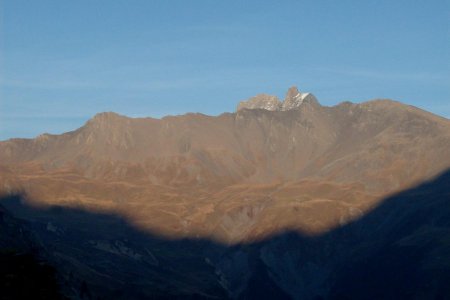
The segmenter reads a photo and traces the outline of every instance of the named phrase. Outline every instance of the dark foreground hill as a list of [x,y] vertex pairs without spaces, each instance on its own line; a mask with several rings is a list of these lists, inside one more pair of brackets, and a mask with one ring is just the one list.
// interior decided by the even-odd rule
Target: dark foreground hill
[[56,270],[46,261],[41,258],[48,256],[41,252],[43,249],[37,241],[33,230],[30,229],[25,220],[18,219],[13,216],[6,210],[0,206],[0,299],[40,299],[44,300],[63,299],[56,274]]

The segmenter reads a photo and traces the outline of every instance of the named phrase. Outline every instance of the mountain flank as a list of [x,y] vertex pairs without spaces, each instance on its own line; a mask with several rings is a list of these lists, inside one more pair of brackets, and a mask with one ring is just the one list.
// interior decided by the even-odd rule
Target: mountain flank
[[275,96],[261,94],[240,103],[235,112],[212,116],[195,113],[161,118],[131,118],[111,112],[97,114],[79,129],[59,135],[44,134],[32,139],[12,139],[0,142],[0,259],[5,266],[0,272],[6,296],[35,294],[37,298],[105,299],[447,299],[449,294],[450,259],[449,255],[450,227],[450,121],[417,108],[387,99],[378,99],[358,104],[346,102],[330,107],[324,106],[310,93],[300,93],[296,87],[290,87],[283,102]]
[[390,100],[374,100],[359,104],[347,102],[331,107],[322,106],[312,94],[299,92],[296,87],[290,87],[283,102],[273,96],[259,95],[240,103],[236,112],[212,116],[193,114],[160,118],[130,118],[111,112],[98,114],[79,129],[60,135],[45,134],[33,139],[13,139],[0,142],[0,189],[3,194],[18,192],[24,193],[37,205],[60,205],[70,207],[83,207],[90,210],[120,212],[133,223],[147,230],[171,237],[202,236],[229,243],[255,240],[289,229],[316,234],[338,227],[370,211],[383,197],[430,179],[450,167],[450,121],[414,107]]

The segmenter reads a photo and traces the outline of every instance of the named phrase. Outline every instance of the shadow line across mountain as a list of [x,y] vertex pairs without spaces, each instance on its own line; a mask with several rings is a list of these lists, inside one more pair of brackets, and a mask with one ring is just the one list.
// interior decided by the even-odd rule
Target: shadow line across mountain
[[[206,239],[170,239],[137,229],[118,215],[95,213],[83,210],[56,206],[44,209],[30,206],[22,195],[10,195],[0,200],[0,247],[3,253],[9,252],[18,254],[31,253],[55,268],[62,294],[72,298],[97,299],[219,299],[227,298],[254,299],[448,299],[450,295],[450,169],[434,179],[385,199],[374,209],[359,219],[321,235],[313,236],[291,231],[276,235],[254,243],[227,245]],[[15,295],[12,286],[2,286],[6,295]]]

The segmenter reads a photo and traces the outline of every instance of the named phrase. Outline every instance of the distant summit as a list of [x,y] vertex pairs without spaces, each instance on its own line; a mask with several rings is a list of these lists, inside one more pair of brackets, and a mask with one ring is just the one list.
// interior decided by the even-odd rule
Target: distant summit
[[297,109],[304,103],[309,103],[315,105],[320,106],[319,102],[313,94],[309,93],[301,93],[296,86],[292,86],[287,92],[284,101],[280,101],[278,97],[272,95],[262,94],[257,95],[245,101],[240,102],[237,108],[237,111],[244,109],[263,109],[271,111],[285,111],[290,110]]

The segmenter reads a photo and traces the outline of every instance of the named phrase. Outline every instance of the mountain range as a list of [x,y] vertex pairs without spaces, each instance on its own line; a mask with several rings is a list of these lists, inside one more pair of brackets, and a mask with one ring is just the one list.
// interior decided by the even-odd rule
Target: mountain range
[[[283,102],[273,95],[260,94],[238,104],[236,112],[212,116],[195,113],[161,118],[131,118],[111,112],[97,114],[82,127],[60,135],[43,134],[33,139],[12,139],[0,142],[0,192],[6,200],[0,202],[8,211],[24,221],[24,228],[35,234],[42,253],[60,273],[67,287],[90,281],[90,294],[107,298],[165,298],[234,298],[355,299],[372,298],[445,299],[449,272],[449,219],[450,183],[447,171],[450,167],[450,120],[393,100],[379,99],[357,104],[344,102],[332,107],[322,106],[312,93],[300,93],[296,87],[290,87]],[[391,279],[387,274],[391,262],[398,269]],[[396,275],[417,283],[415,288],[407,289],[407,282]],[[381,283],[386,274],[387,286],[383,294]],[[101,261],[101,255],[107,255],[109,261]],[[79,292],[72,292],[72,297],[81,297]],[[399,252],[412,250],[407,256]]]

